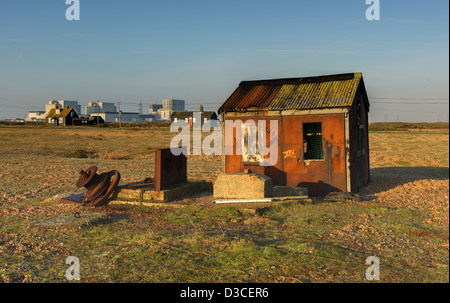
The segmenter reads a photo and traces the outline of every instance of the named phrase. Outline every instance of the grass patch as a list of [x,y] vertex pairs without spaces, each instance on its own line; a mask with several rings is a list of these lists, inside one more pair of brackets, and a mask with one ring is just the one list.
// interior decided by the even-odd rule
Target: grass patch
[[174,223],[180,225],[188,225],[205,224],[220,225],[224,225],[228,223],[239,222],[245,219],[245,215],[236,208],[232,207],[208,208],[199,208],[194,205],[188,207],[182,208],[175,211],[166,217],[169,222]]
[[[443,227],[431,227],[422,222],[423,213],[402,208],[395,209],[333,203],[302,205],[298,203],[286,203],[264,209],[261,215],[243,212],[233,207],[201,208],[191,206],[173,211],[161,211],[149,209],[138,213],[127,211],[131,216],[126,216],[109,224],[100,224],[78,230],[38,230],[28,231],[28,240],[21,243],[29,246],[27,256],[17,256],[11,248],[4,250],[3,256],[8,268],[4,268],[5,276],[14,277],[10,265],[27,264],[20,273],[42,282],[64,282],[65,256],[76,255],[81,261],[83,282],[268,282],[301,281],[364,282],[365,258],[371,255],[382,256],[383,281],[408,282],[418,281],[417,274],[423,266],[431,266],[436,271],[425,271],[420,274],[419,281],[446,281],[446,253],[440,249],[423,246],[424,237],[434,243],[442,243]],[[1,233],[15,233],[24,234],[28,221],[8,216],[1,218]],[[41,254],[35,252],[38,242],[61,244]],[[262,217],[275,220],[256,225],[245,224],[249,220]],[[403,251],[398,248],[407,243],[409,251]],[[157,216],[158,221],[152,220],[152,216]],[[428,255],[424,259],[424,249]]]
[[406,167],[410,166],[410,163],[406,161],[396,161],[396,165],[397,164],[401,166],[406,166]]

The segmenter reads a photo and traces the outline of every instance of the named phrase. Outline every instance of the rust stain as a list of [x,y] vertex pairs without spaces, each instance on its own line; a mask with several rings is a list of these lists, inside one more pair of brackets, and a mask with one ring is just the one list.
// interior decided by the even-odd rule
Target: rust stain
[[333,172],[332,161],[333,145],[330,141],[329,143],[326,139],[324,139],[326,151],[326,158],[325,156],[327,170],[328,174],[328,183],[331,184],[333,183]]
[[293,149],[289,149],[291,150],[284,151],[283,154],[284,158],[293,158],[297,157],[295,155],[295,150]]

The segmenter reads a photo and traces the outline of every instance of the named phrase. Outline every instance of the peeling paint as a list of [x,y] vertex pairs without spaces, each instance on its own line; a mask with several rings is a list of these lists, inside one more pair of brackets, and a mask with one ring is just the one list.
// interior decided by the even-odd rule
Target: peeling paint
[[296,158],[295,151],[294,149],[289,149],[291,150],[284,151],[283,154],[284,158]]

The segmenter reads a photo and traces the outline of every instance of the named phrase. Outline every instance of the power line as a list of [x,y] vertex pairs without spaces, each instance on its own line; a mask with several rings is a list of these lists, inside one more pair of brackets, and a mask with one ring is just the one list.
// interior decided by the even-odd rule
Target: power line
[[448,102],[391,102],[375,101],[371,101],[371,103],[376,103],[376,104],[380,103],[387,104],[414,104],[431,105],[444,104],[448,104]]
[[4,107],[14,109],[29,109],[30,107],[26,105],[14,105],[4,104],[0,104],[1,107]]
[[136,105],[142,104],[143,103],[133,102],[119,101],[123,104]]
[[419,111],[403,110],[390,110],[392,109],[388,110],[388,111],[399,112],[409,112],[418,113],[435,114],[447,114],[449,113],[441,112],[435,112],[423,111]]
[[[390,97],[374,97],[368,99],[374,104],[378,104],[407,105],[433,105],[448,104],[449,98],[420,98]],[[0,107],[4,108],[15,109],[23,109],[28,110],[32,107],[37,107],[37,105],[33,105],[17,104],[15,100],[10,102],[14,104],[0,104]],[[198,102],[194,104],[186,104],[186,108],[194,108],[200,104],[205,105],[209,105],[219,107],[221,104],[221,102]],[[134,102],[120,101],[122,105],[129,106],[138,106],[139,109],[141,109],[143,105],[142,101],[138,102]],[[448,101],[446,102],[413,102],[415,101]],[[157,103],[152,102],[148,103],[145,103],[145,107],[151,104],[159,104]],[[413,101],[411,102],[401,102],[403,101]],[[389,101],[382,101],[383,100],[391,100]],[[7,100],[2,99],[6,102]],[[376,101],[380,99],[381,101]]]
[[447,100],[448,102],[449,98],[408,98],[390,97],[372,97],[368,99],[377,100],[386,100],[384,99],[393,100]]

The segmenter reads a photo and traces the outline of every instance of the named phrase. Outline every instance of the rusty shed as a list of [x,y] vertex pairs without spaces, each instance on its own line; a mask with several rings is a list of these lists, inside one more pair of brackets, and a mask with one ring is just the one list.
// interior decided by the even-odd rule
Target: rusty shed
[[[224,153],[223,169],[225,173],[239,172],[249,169],[254,172],[259,172],[271,177],[274,185],[307,187],[311,196],[323,196],[332,191],[357,192],[368,183],[370,178],[369,163],[368,118],[369,102],[361,72],[343,74],[309,77],[252,81],[243,81],[219,109],[225,138],[232,136],[233,140],[223,140],[223,150],[233,150],[233,153]],[[237,144],[245,134],[238,130],[238,119],[244,124],[249,120],[265,121],[268,127],[271,120],[276,120],[277,130],[275,134],[267,128],[267,142],[277,135],[278,153],[278,161],[273,166],[262,166],[251,157],[246,156],[243,148],[241,153],[235,151],[243,146]],[[231,131],[224,126],[229,119],[234,125]]]

